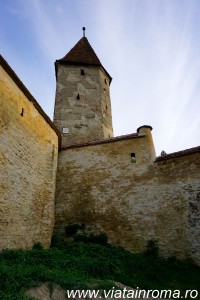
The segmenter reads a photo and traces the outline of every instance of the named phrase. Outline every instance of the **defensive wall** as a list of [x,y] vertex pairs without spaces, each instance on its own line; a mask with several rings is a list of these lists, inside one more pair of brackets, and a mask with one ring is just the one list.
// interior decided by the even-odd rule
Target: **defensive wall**
[[57,129],[32,96],[17,76],[4,59],[0,55],[0,238],[0,249],[7,248],[31,248],[34,243],[40,242],[43,246],[48,247],[50,244],[54,222],[54,208],[55,186],[59,139],[60,135]]
[[56,233],[67,239],[73,238],[68,229],[72,225],[79,225],[78,233],[86,234],[93,233],[97,234],[102,232],[107,234],[110,243],[121,246],[132,251],[143,251],[149,240],[158,240],[161,254],[168,256],[176,256],[182,259],[190,258],[200,265],[200,156],[200,146],[160,157],[156,157],[150,126],[141,126],[135,134],[72,145],[64,147],[58,152],[61,137],[58,130],[4,59],[0,55],[0,205],[0,249],[9,248],[20,248],[27,249],[32,247],[34,243],[40,242],[44,247],[49,247],[54,227]]
[[[131,251],[139,252],[145,250],[148,240],[158,240],[161,255],[176,256],[181,259],[190,258],[200,265],[200,183],[199,179],[200,161],[200,147],[156,158],[150,126],[139,127],[137,134],[130,135],[66,147],[59,153],[57,179],[55,223],[55,232],[68,240],[73,238],[68,229],[77,223],[80,229],[75,234],[106,233],[111,244],[119,245]],[[136,162],[132,161],[132,155],[135,155]]]

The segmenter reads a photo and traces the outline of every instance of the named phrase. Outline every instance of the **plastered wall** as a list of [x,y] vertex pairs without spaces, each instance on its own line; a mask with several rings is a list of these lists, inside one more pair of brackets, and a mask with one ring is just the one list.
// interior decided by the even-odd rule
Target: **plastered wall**
[[[105,232],[109,237],[110,242],[123,246],[132,250],[140,251],[144,243],[143,234],[146,225],[144,219],[142,226],[139,220],[144,218],[148,221],[149,217],[146,213],[146,208],[151,200],[153,191],[152,184],[154,180],[154,167],[152,164],[155,158],[155,154],[151,153],[151,145],[148,144],[148,138],[143,135],[137,136],[126,139],[117,140],[112,142],[67,149],[60,152],[59,157],[57,180],[56,201],[56,230],[64,236],[65,232],[65,225],[76,223],[86,223],[90,227],[96,230]],[[136,163],[131,163],[131,153],[135,153],[136,157]],[[151,190],[152,192],[147,197],[147,191]]]
[[58,136],[52,128],[38,111],[31,101],[28,100],[24,94],[4,69],[1,65],[0,68],[0,249],[7,248],[31,248],[34,243],[40,242],[43,246],[49,247],[54,223],[54,203],[58,145]]
[[[110,243],[121,246],[132,251],[144,251],[148,240],[158,240],[161,255],[176,256],[181,259],[190,258],[200,265],[200,202],[200,192],[199,167],[200,153],[155,162],[155,154],[150,130],[142,127],[138,136],[127,139],[118,140],[92,145],[62,150],[59,155],[56,198],[56,217],[55,232],[66,238],[70,238],[66,229],[71,224],[85,224],[84,233],[92,232],[97,234],[104,231],[108,236]],[[133,151],[136,156],[136,163],[131,163],[130,155]]]

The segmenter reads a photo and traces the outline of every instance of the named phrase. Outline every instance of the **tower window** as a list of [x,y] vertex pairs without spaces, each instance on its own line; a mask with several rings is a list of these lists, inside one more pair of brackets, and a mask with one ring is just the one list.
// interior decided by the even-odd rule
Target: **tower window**
[[81,75],[85,75],[85,72],[82,68],[81,71]]
[[63,128],[62,131],[62,133],[66,134],[69,133],[69,128]]
[[23,107],[20,115],[23,117],[24,113],[24,110]]
[[106,86],[107,85],[107,81],[105,77],[104,83],[105,81]]
[[79,92],[76,98],[78,100],[80,100],[80,97]]
[[130,154],[131,158],[131,163],[136,163],[136,157],[135,153],[132,153]]

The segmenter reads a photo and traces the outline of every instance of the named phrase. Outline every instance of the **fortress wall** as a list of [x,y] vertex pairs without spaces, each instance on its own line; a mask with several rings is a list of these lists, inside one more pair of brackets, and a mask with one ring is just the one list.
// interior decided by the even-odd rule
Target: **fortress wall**
[[200,153],[193,153],[193,154],[176,157],[170,159],[158,161],[155,164],[155,195],[158,199],[158,203],[160,212],[160,216],[158,219],[156,236],[159,236],[160,244],[163,245],[163,253],[166,254],[175,255],[181,258],[192,258],[196,263],[200,265]]
[[[66,238],[71,238],[68,229],[70,224],[86,224],[85,229],[76,233],[85,233],[92,232],[96,233],[105,232],[112,244],[120,245],[131,251],[144,251],[149,240],[158,240],[161,255],[176,256],[181,259],[188,258],[194,259],[196,263],[200,264],[199,257],[200,253],[199,198],[200,192],[199,169],[200,153],[154,162],[155,158],[151,136],[146,130],[142,129],[140,133],[146,136],[106,143],[68,149],[59,152],[56,199],[56,215],[55,232]],[[130,156],[133,151],[136,155],[136,163],[131,163]]]
[[54,222],[54,206],[55,184],[57,163],[58,141],[58,137],[56,133],[40,113],[36,108],[36,103],[31,102],[25,95],[17,84],[23,85],[15,74],[13,79],[7,73],[14,73],[4,60],[8,72],[0,65],[0,237],[0,249],[7,248],[22,248],[27,249],[32,247],[34,243],[39,242],[44,246],[48,247],[50,243]]
[[[65,232],[69,224],[86,224],[86,232],[91,231],[96,233],[105,232],[108,236],[111,243],[122,246],[130,250],[139,251],[144,248],[146,242],[144,236],[147,240],[153,237],[156,219],[155,212],[157,209],[153,202],[154,196],[154,169],[153,162],[155,158],[155,153],[152,157],[148,136],[143,136],[120,140],[103,144],[91,145],[64,150],[59,153],[59,158],[57,178],[56,203],[56,218],[55,231],[65,237]],[[131,163],[131,154],[133,151],[136,155],[136,163]]]

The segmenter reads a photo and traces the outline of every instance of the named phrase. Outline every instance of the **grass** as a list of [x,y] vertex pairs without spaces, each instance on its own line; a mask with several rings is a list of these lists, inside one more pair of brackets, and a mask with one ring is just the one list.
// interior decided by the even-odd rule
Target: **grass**
[[200,291],[200,269],[199,267],[181,262],[174,258],[168,260],[153,254],[134,254],[118,247],[114,247],[92,243],[74,242],[66,244],[56,242],[52,248],[48,249],[42,249],[38,246],[29,251],[19,250],[5,250],[0,253],[0,299],[5,300],[23,300],[28,299],[24,294],[24,290],[30,287],[38,286],[43,282],[55,283],[66,289],[82,289],[97,288],[95,289],[111,288],[114,284],[110,281],[117,281],[133,287],[139,287],[143,289],[178,289],[184,292],[187,289]]

